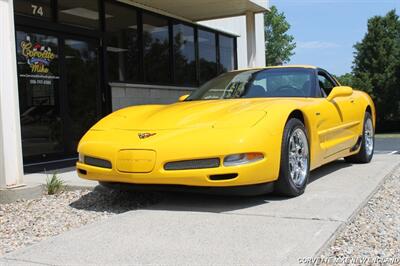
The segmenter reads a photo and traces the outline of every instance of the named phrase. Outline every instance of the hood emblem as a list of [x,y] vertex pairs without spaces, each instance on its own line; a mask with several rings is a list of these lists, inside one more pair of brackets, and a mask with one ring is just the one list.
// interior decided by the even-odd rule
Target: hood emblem
[[138,137],[141,139],[149,138],[150,137],[156,135],[156,133],[138,133]]

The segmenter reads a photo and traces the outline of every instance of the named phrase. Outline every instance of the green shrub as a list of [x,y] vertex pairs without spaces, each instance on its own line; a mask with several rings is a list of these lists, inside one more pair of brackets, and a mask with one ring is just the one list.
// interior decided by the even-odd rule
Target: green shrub
[[61,191],[65,186],[65,182],[57,176],[57,173],[52,173],[54,174],[50,177],[48,176],[46,180],[46,186],[48,194],[51,195],[55,194]]

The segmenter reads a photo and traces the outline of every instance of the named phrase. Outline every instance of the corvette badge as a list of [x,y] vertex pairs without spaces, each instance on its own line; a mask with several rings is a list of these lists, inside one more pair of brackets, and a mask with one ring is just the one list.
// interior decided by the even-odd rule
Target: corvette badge
[[148,138],[152,136],[156,135],[156,133],[139,133],[138,136],[141,140],[142,139]]

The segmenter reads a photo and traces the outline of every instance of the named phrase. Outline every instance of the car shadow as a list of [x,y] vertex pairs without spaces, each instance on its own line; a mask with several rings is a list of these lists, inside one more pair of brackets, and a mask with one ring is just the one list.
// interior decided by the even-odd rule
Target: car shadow
[[343,159],[339,159],[339,160],[334,161],[318,168],[314,170],[310,173],[309,184],[327,175],[336,171],[344,168],[351,167],[353,164],[347,162]]
[[[289,197],[278,196],[273,193],[259,196],[232,196],[220,195],[202,194],[179,192],[149,192],[114,190],[98,186],[95,190],[83,196],[69,205],[73,208],[99,212],[121,213],[134,210],[141,209],[167,211],[211,212],[218,213],[244,209],[270,203],[276,201],[289,201],[294,199]],[[343,168],[352,166],[343,160],[338,160],[319,168],[311,172],[309,184],[315,182],[329,174]]]
[[100,212],[105,212],[114,213],[118,214],[146,207],[147,206],[156,204],[161,201],[163,197],[163,193],[155,192],[138,192],[126,191],[112,190],[101,186],[97,186],[94,190],[84,195],[74,202],[70,203],[70,207],[81,210]]

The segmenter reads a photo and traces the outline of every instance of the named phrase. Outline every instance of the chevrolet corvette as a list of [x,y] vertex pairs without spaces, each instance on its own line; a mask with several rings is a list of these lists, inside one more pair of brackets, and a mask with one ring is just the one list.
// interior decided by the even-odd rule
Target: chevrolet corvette
[[95,124],[83,137],[78,146],[79,160],[76,165],[78,174],[81,178],[99,181],[102,185],[113,188],[127,186],[138,189],[165,190],[186,190],[210,193],[233,193],[245,195],[256,195],[274,191],[285,196],[298,196],[304,192],[308,182],[311,170],[340,158],[352,163],[368,163],[372,159],[374,148],[375,106],[369,95],[364,92],[342,85],[328,71],[312,66],[280,66],[242,70],[225,73],[209,81],[188,95],[181,96],[178,102],[167,105],[148,105],[127,107],[112,113]]

